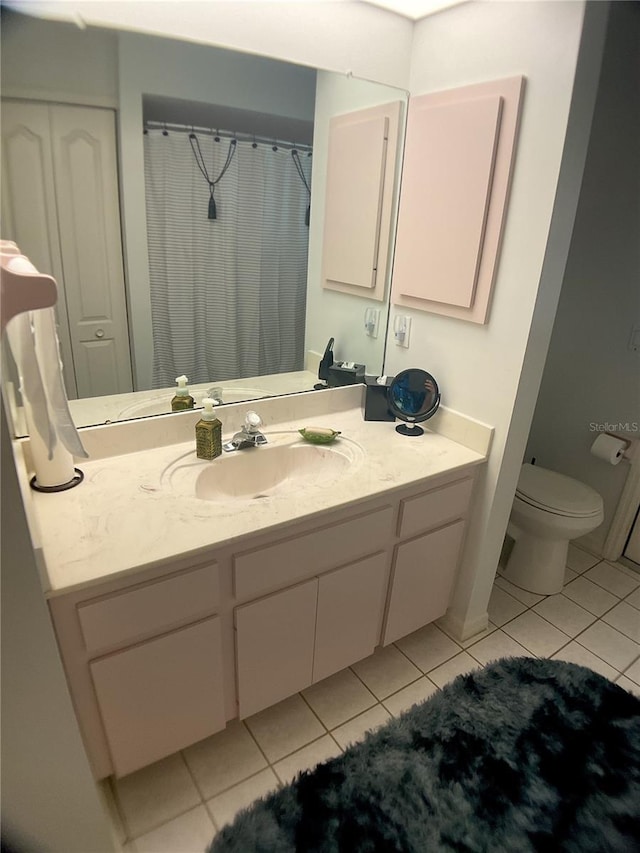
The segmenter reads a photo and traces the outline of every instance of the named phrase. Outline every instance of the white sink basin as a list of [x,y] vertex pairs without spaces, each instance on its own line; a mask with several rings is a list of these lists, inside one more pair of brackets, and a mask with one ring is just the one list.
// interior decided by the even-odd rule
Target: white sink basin
[[194,459],[195,451],[169,465],[162,475],[163,486],[175,492],[211,501],[252,500],[298,491],[303,498],[305,488],[320,485],[325,486],[348,474],[364,454],[359,445],[347,439],[342,439],[331,445],[313,445],[294,438],[295,433],[287,433],[284,443],[280,432],[280,442],[226,453],[211,462]]
[[[171,413],[172,390],[169,390],[131,404],[123,409],[117,414],[116,419],[122,419]],[[223,403],[233,403],[270,396],[269,392],[256,388],[222,388],[222,395]],[[198,389],[194,389],[192,393],[196,400],[196,408],[202,408],[201,399],[206,393]]]

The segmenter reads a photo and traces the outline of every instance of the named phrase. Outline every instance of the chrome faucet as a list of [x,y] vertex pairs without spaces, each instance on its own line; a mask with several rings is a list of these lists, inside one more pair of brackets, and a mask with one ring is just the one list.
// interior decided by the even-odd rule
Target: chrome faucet
[[220,386],[214,386],[207,390],[206,396],[213,399],[216,406],[223,404],[223,388]]
[[240,450],[251,447],[258,447],[267,443],[267,437],[259,430],[263,423],[260,417],[255,411],[249,411],[246,415],[244,424],[241,430],[234,435],[230,442],[223,445],[223,450],[229,452]]

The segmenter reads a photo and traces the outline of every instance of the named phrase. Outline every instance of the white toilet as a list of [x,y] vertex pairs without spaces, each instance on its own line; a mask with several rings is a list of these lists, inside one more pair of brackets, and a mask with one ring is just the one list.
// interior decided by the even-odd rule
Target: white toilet
[[544,595],[554,594],[562,591],[569,540],[588,534],[601,524],[604,518],[602,498],[594,489],[574,479],[538,466],[523,464],[518,482],[508,530],[516,541],[503,574],[506,579],[525,590]]

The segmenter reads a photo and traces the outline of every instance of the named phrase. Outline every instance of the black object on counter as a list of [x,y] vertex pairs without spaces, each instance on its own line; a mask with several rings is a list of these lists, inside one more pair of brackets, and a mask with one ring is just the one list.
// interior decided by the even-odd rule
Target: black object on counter
[[388,389],[393,377],[387,377],[387,384],[382,385],[377,383],[377,377],[365,376],[365,383],[366,387],[365,398],[364,421],[382,421],[391,422],[395,421],[395,416],[389,407],[388,396]]
[[332,364],[329,370],[328,383],[329,387],[338,387],[356,384],[363,384],[365,380],[365,365],[345,362]]

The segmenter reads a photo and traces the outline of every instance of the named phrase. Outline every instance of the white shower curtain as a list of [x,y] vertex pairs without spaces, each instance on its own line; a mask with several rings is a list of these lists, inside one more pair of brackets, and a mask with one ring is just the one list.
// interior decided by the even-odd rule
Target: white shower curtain
[[[288,149],[238,141],[231,165],[214,190],[218,219],[208,220],[209,188],[197,166],[187,132],[149,129],[145,135],[145,177],[154,355],[153,364],[153,388],[170,386],[177,375],[185,373],[192,383],[216,381],[297,370],[303,368],[308,235],[305,219],[309,198]],[[226,162],[229,139],[198,132],[198,140],[210,178],[215,181]],[[310,186],[311,160],[304,152],[300,158]]]

